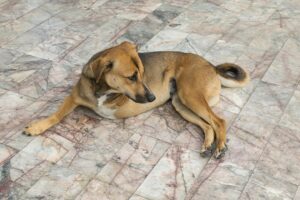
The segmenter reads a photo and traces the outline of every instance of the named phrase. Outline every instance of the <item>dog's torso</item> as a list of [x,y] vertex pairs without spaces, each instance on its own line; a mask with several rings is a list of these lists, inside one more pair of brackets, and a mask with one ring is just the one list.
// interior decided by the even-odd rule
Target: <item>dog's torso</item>
[[[133,101],[124,95],[120,95],[114,99],[108,97],[114,93],[113,90],[109,90],[97,98],[98,103],[97,108],[93,110],[99,115],[103,117],[112,119],[119,118],[125,118],[137,115],[143,112],[150,110],[167,102],[176,90],[176,82],[182,71],[197,64],[197,68],[201,68],[202,74],[198,74],[198,78],[201,79],[212,86],[212,88],[217,88],[220,84],[213,66],[200,56],[193,54],[189,54],[178,52],[154,52],[152,53],[140,53],[139,55],[143,63],[145,69],[144,80],[156,97],[156,100],[152,102],[143,104],[137,103]],[[201,85],[197,86],[194,86],[196,90],[198,87],[201,91]],[[203,75],[207,75],[207,77],[202,77]],[[219,92],[218,90],[214,92]]]

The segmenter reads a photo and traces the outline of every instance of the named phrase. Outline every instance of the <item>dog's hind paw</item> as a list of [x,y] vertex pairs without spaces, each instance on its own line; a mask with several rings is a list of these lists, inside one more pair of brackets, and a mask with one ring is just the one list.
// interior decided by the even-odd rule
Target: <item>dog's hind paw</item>
[[212,153],[211,149],[205,149],[207,150],[202,150],[201,149],[200,154],[203,158],[207,157],[209,157],[213,154]]
[[224,157],[225,155],[225,153],[228,149],[227,145],[225,145],[224,148],[220,149],[218,147],[214,153],[214,157],[217,159],[220,159]]
[[213,153],[216,147],[215,143],[212,143],[214,144],[210,144],[212,145],[208,147],[207,148],[205,144],[203,144],[201,149],[200,151],[200,155],[203,157],[210,157]]

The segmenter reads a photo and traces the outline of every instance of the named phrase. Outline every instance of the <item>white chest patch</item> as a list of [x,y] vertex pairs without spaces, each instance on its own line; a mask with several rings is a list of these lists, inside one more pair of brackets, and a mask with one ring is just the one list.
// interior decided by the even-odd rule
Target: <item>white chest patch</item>
[[99,115],[105,118],[114,119],[116,119],[116,116],[115,118],[114,114],[116,110],[114,109],[112,109],[104,105],[104,103],[108,97],[108,94],[106,94],[102,95],[99,99],[98,97],[98,107],[96,111],[95,112]]

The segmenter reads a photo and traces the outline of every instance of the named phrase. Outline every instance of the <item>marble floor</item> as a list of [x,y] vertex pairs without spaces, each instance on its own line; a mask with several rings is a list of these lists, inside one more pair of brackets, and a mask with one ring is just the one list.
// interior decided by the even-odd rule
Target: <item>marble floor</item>
[[[262,199],[300,199],[300,12],[300,0],[294,0],[91,0],[0,0],[0,199],[20,200],[35,199],[165,200]],[[95,53],[125,40],[135,42],[140,46],[140,51],[175,50],[200,54],[214,64],[233,62],[246,68],[251,74],[252,82],[243,89],[223,89],[220,103],[213,110],[227,120],[228,152],[222,160],[216,160],[212,157],[202,158],[199,153],[203,138],[201,129],[185,121],[175,112],[170,103],[144,114],[124,120],[111,120],[99,118],[92,112],[83,108],[77,109],[59,124],[38,137],[28,137],[21,134],[24,126],[32,120],[44,117],[53,112],[70,91],[72,85],[77,81],[83,64]]]

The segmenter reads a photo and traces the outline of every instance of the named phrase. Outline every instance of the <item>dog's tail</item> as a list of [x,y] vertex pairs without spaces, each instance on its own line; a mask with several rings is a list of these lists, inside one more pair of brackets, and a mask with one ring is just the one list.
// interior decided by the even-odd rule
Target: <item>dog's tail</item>
[[221,84],[226,87],[244,87],[250,80],[249,74],[242,68],[240,66],[233,64],[229,63],[225,63],[223,64],[217,65],[215,69],[219,76],[221,81]]

